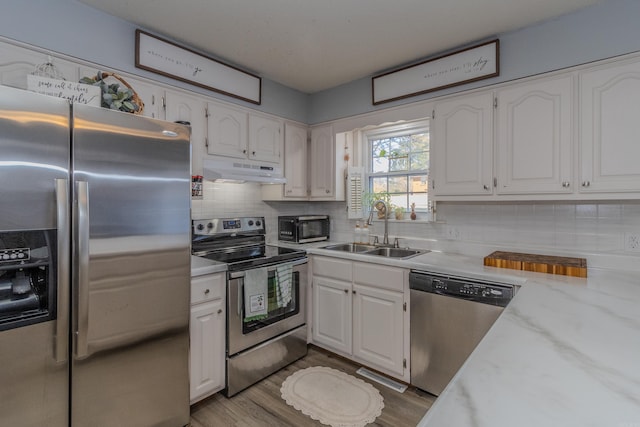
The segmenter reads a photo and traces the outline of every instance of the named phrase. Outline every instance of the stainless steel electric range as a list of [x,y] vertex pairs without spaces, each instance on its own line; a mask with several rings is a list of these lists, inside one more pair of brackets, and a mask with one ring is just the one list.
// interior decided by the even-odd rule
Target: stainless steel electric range
[[305,250],[285,248],[267,245],[264,217],[244,217],[240,218],[219,218],[204,220],[194,220],[192,224],[192,254],[227,264],[227,316],[226,381],[225,396],[231,396],[305,355],[307,351],[306,307],[307,281],[307,259]]

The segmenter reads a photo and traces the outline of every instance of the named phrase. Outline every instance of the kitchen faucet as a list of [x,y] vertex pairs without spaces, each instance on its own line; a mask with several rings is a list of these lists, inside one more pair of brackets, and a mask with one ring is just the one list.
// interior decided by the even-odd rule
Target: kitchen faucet
[[388,230],[388,211],[386,202],[382,200],[375,200],[372,204],[369,217],[367,221],[367,225],[372,225],[374,210],[374,208],[378,209],[377,206],[381,203],[384,207],[384,230],[383,245],[389,245]]

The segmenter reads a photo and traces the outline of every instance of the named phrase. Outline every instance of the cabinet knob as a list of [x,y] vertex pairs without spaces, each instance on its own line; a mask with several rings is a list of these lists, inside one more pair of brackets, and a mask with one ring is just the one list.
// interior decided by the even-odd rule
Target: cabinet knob
[[356,292],[354,289],[352,292],[355,296]]
[[583,187],[589,187],[590,185],[590,181],[583,181],[582,184]]
[[252,151],[252,155],[255,156],[256,154],[256,152],[254,151]]
[[208,295],[210,292],[209,288],[208,290],[207,288],[204,292],[205,295]]
[[570,186],[570,182],[565,181],[563,182],[562,183],[562,187],[567,188],[571,187]]
[[487,191],[489,190],[489,187],[487,185],[483,185],[484,190]]
[[327,188],[326,193],[329,194],[330,192],[329,188],[328,190]]
[[245,149],[241,152],[244,154],[248,153],[247,152],[247,150]]
[[223,310],[222,309],[218,309],[217,314],[221,314]]
[[344,293],[348,294],[348,289],[344,289]]

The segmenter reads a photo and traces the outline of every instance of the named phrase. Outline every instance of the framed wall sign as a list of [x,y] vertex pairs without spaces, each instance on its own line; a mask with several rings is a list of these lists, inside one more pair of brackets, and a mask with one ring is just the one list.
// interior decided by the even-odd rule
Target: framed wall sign
[[396,70],[379,75],[372,78],[372,101],[374,105],[422,94],[499,75],[499,39],[494,40]]
[[141,30],[136,29],[136,40],[135,66],[139,68],[172,78],[223,94],[256,104],[261,104],[261,78],[252,74],[208,57],[189,49]]

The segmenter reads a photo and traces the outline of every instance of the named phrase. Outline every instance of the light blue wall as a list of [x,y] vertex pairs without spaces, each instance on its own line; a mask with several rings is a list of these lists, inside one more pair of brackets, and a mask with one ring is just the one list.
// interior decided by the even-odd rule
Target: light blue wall
[[[1,0],[2,10],[0,17],[0,35],[15,40],[95,63],[108,68],[141,76],[241,105],[305,123],[308,122],[307,112],[310,96],[267,79],[262,78],[262,104],[258,106],[139,69],[134,67],[136,25],[89,7],[75,0]],[[257,70],[247,70],[259,74]],[[210,53],[202,52],[212,57]],[[213,44],[211,50],[215,51]]]
[[474,88],[511,80],[632,52],[640,51],[640,0],[602,0],[595,5],[567,15],[516,31],[497,35],[500,40],[500,76],[498,77],[377,106],[373,106],[371,100],[371,77],[360,79],[338,87],[314,94],[310,97],[309,114],[309,123],[313,124],[397,106]]
[[263,78],[262,105],[257,106],[135,68],[134,63],[135,25],[103,13],[74,0],[2,0],[3,11],[0,15],[0,35],[102,65],[109,68],[142,76],[290,119],[313,124],[401,105],[473,88],[510,80],[640,50],[640,0],[602,0],[594,6],[520,30],[499,35],[501,46],[501,73],[499,77],[374,107],[371,103],[371,76],[311,95],[308,95]]

